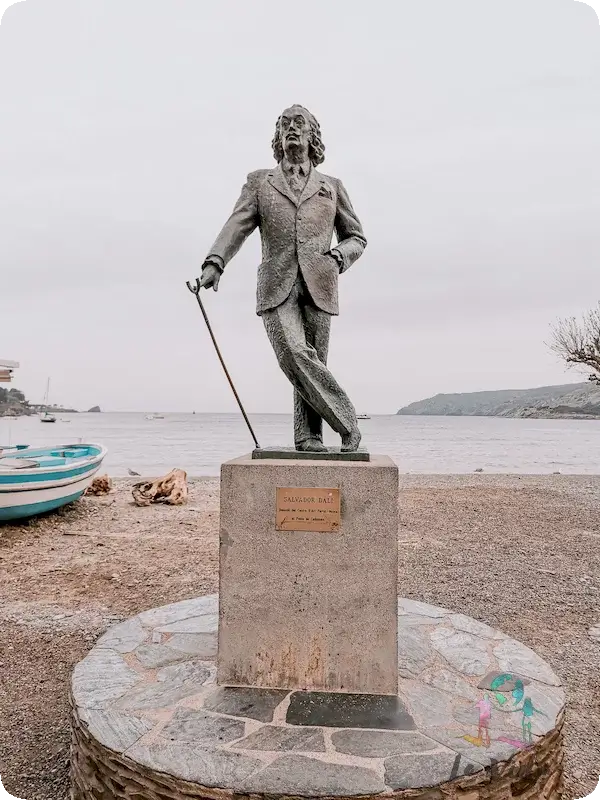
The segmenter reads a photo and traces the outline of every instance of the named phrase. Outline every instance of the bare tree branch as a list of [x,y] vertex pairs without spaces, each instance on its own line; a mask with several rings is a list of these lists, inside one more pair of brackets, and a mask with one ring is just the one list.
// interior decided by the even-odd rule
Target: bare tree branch
[[600,302],[596,308],[588,312],[579,320],[574,317],[560,320],[552,327],[552,338],[549,344],[550,349],[554,352],[570,367],[580,368],[584,367],[593,371],[589,376],[589,380],[600,384]]

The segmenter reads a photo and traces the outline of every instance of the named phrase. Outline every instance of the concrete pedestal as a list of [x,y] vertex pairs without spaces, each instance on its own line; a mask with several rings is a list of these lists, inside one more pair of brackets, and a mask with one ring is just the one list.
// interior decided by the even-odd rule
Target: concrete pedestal
[[[220,588],[218,683],[224,686],[247,686],[396,695],[398,687],[397,624],[397,591],[398,467],[386,456],[372,456],[369,462],[255,460],[249,455],[223,464],[221,474]],[[339,489],[341,508],[339,528],[332,532],[276,530],[276,488],[304,488]]]

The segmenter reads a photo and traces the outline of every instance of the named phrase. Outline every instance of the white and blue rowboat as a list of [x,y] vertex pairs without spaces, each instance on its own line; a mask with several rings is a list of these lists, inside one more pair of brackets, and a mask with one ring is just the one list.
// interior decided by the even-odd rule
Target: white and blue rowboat
[[95,444],[76,444],[17,451],[0,454],[0,522],[34,516],[53,510],[77,500],[90,484],[98,471],[107,452],[103,446]]

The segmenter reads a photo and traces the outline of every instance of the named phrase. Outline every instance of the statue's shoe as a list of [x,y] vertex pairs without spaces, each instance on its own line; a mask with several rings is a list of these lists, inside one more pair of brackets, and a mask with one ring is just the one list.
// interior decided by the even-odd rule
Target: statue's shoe
[[310,438],[301,442],[296,445],[296,450],[303,452],[327,452],[328,448],[318,439],[314,438]]
[[342,452],[355,452],[358,448],[360,444],[361,438],[361,433],[357,426],[349,434],[342,436],[342,443],[341,448]]

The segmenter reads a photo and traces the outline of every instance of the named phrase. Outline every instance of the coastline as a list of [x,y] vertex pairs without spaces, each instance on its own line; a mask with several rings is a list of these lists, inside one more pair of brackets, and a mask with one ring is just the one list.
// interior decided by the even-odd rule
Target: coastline
[[[0,645],[4,690],[0,695],[0,770],[8,793],[31,800],[67,800],[69,739],[67,693],[70,671],[107,627],[142,610],[217,590],[219,485],[217,477],[189,478],[190,497],[187,506],[137,508],[131,501],[131,486],[140,479],[114,479],[115,492],[105,497],[91,497],[46,518],[0,527],[0,557],[3,579],[0,589]],[[566,800],[587,796],[596,785],[600,767],[598,643],[589,638],[588,630],[600,621],[600,523],[597,512],[600,501],[600,476],[491,474],[445,475],[404,474],[400,476],[399,589],[404,596],[455,609],[498,628],[538,650],[566,683],[569,704],[566,727]]]

